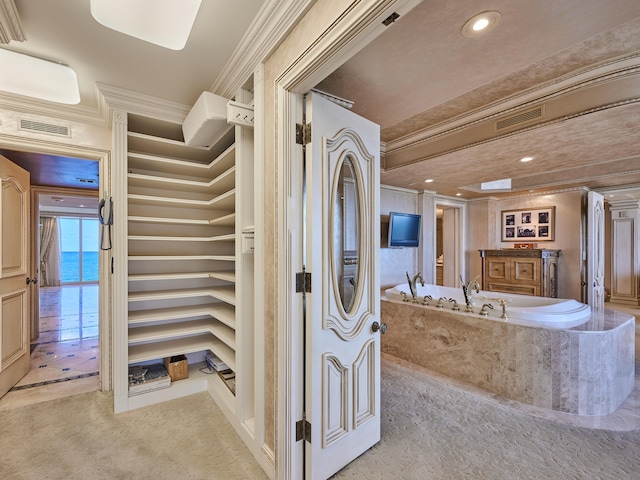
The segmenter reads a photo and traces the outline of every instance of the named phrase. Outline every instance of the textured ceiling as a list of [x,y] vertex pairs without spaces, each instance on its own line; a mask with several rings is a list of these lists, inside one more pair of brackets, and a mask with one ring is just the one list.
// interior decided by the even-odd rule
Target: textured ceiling
[[[625,0],[590,0],[551,2],[542,0],[477,2],[425,0],[320,84],[318,89],[355,101],[353,111],[380,124],[386,150],[381,181],[386,184],[470,198],[582,186],[596,188],[640,183],[640,135],[637,126],[640,115],[640,2]],[[537,103],[545,107],[543,119],[498,133],[492,123],[502,113]],[[498,10],[502,16],[499,26],[484,37],[472,39],[461,36],[461,27],[469,17],[486,10]],[[480,191],[480,183],[511,177],[513,189],[505,193]],[[518,162],[523,155],[536,157],[529,164]],[[434,183],[424,184],[426,178],[434,178]],[[624,69],[624,75],[614,73]]]
[[[380,124],[384,150],[382,181],[387,184],[471,198],[502,193],[481,191],[478,183],[512,177],[513,190],[504,194],[584,186],[593,188],[638,184],[638,122],[640,107],[640,0],[474,0],[424,0],[318,86],[322,90],[356,101],[353,111]],[[93,107],[97,100],[95,81],[185,104],[192,104],[201,91],[209,89],[249,25],[267,1],[253,0],[204,1],[186,48],[176,53],[104,28],[92,19],[87,0],[61,0],[54,2],[15,1],[28,41],[11,43],[4,47],[68,64],[78,71],[83,107]],[[463,23],[472,16],[485,10],[497,10],[502,14],[500,25],[484,37],[469,39],[460,34]],[[492,128],[495,118],[534,104],[544,105],[544,115],[538,120],[499,133]],[[49,160],[41,165],[60,170],[69,179],[80,177]],[[517,160],[526,154],[536,158],[526,165]],[[35,172],[51,182],[64,179]],[[598,80],[597,90],[587,83]],[[426,178],[434,178],[434,183],[424,184]]]
[[91,16],[89,0],[64,0],[48,1],[14,0],[27,38],[26,42],[11,42],[5,48],[68,65],[77,72],[83,106],[95,106],[97,101],[96,81],[102,83],[188,105],[193,104],[201,92],[209,90],[266,0],[206,0],[202,3],[192,31],[184,49],[175,51],[148,43],[104,27]]

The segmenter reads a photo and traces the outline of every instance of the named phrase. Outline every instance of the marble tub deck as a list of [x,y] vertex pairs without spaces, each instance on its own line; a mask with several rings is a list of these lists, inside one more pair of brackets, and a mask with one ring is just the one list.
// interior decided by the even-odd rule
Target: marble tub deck
[[397,301],[383,296],[381,303],[381,318],[388,326],[388,332],[382,339],[381,348],[383,352],[502,397],[538,407],[572,414],[598,416],[612,414],[635,388],[635,319],[632,315],[607,309],[599,313],[592,313],[588,321],[582,325],[566,329],[525,326],[465,313]]

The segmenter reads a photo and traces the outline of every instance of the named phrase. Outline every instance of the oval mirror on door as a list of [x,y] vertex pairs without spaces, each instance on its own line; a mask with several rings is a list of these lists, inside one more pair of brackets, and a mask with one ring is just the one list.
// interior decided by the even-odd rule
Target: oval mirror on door
[[337,170],[337,180],[334,184],[335,188],[335,196],[333,204],[333,237],[334,285],[337,287],[341,303],[346,313],[350,314],[354,308],[358,290],[360,239],[359,224],[360,226],[359,186],[351,158],[346,156]]

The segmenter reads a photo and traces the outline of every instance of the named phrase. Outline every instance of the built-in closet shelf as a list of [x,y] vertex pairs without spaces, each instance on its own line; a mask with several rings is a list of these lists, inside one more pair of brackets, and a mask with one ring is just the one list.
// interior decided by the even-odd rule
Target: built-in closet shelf
[[128,298],[128,302],[167,300],[206,297],[211,297],[225,302],[231,305],[235,305],[235,286],[222,286],[215,287],[188,289],[136,292],[129,293]]
[[[135,409],[178,398],[197,393],[209,388],[214,375],[204,373],[201,369],[206,369],[206,362],[189,363],[188,370],[188,377],[179,381],[172,382],[169,388],[163,389],[129,397],[128,402],[130,409]],[[220,395],[225,395],[224,390],[229,390],[226,388],[221,388],[217,387],[215,392],[224,392]],[[229,391],[229,394],[220,398],[227,401],[228,397],[233,397]]]
[[187,178],[155,176],[147,174],[135,173],[128,174],[128,185],[131,187],[145,187],[160,188],[171,191],[179,190],[180,191],[187,190],[191,192],[212,193],[220,193],[228,191],[235,188],[235,166],[220,175],[210,180]]
[[158,217],[136,216],[128,216],[129,222],[162,224],[191,225],[202,225],[206,226],[210,225],[221,226],[235,226],[235,213],[234,213],[211,219],[202,219],[196,218],[192,219],[186,218],[170,218]]
[[128,363],[131,364],[160,359],[176,355],[193,353],[208,350],[213,352],[229,366],[232,370],[236,371],[235,354],[234,350],[209,333],[200,334],[200,335],[150,343],[129,346],[128,353]]
[[227,234],[225,235],[219,235],[207,237],[189,236],[165,236],[143,235],[132,235],[128,236],[128,240],[133,241],[169,241],[192,242],[214,242],[235,241],[235,234]]
[[199,279],[206,278],[211,278],[231,282],[235,282],[235,271],[229,270],[230,271],[208,272],[197,272],[175,273],[158,273],[148,274],[128,275],[128,282],[134,282],[141,281],[145,282],[150,281],[173,280]]
[[207,148],[201,147],[189,147],[184,142],[136,132],[128,132],[127,137],[127,143],[128,155],[138,153],[166,158],[168,160],[173,160],[177,159],[207,164],[211,161],[212,154]]
[[[241,362],[236,350],[251,358],[255,348],[253,337],[240,327],[253,319],[253,275],[248,269],[254,265],[242,255],[240,243],[245,236],[238,229],[253,222],[253,145],[251,132],[230,124],[208,147],[190,147],[182,141],[181,126],[158,118],[128,113],[126,154],[117,164],[127,166],[118,170],[118,181],[126,184],[127,229],[118,235],[128,247],[127,272],[116,272],[117,283],[126,285],[127,308],[121,313],[127,323],[126,334],[116,340],[128,353],[126,363],[130,365],[149,362],[156,363],[167,357],[178,355],[190,355],[189,378],[174,382],[166,389],[129,396],[120,408],[135,408],[206,390],[233,415],[238,405],[232,387],[217,375],[199,371],[205,364],[192,365],[191,360],[211,350],[238,375],[244,388],[240,390],[253,399],[254,391],[246,386],[253,379],[252,362]],[[248,366],[238,373],[235,363]],[[124,372],[121,363],[116,371]],[[117,392],[116,398],[122,398],[122,392]]]
[[199,199],[181,198],[165,197],[137,194],[129,194],[128,197],[129,202],[146,205],[168,205],[182,207],[197,207],[233,211],[235,208],[235,189],[208,199]]
[[137,327],[129,330],[129,346],[137,344],[156,342],[209,333],[226,344],[230,348],[235,350],[235,331],[227,326],[215,321],[207,320],[195,320],[173,323],[167,323],[150,326]]
[[233,255],[133,255],[128,257],[128,261],[180,261],[203,260],[223,261],[234,262],[236,257]]
[[198,318],[207,316],[215,319],[225,324],[234,330],[236,326],[235,313],[235,308],[225,303],[217,303],[215,304],[173,307],[169,308],[144,310],[136,311],[130,311],[128,314],[128,323],[132,325],[157,321],[161,321],[182,320],[192,318]]
[[128,164],[130,168],[152,171],[158,173],[184,175],[190,175],[215,177],[231,167],[235,166],[235,145],[234,144],[212,161],[205,160],[205,162],[184,160],[180,158],[169,158],[165,156],[153,155],[147,153],[133,152],[128,152]]

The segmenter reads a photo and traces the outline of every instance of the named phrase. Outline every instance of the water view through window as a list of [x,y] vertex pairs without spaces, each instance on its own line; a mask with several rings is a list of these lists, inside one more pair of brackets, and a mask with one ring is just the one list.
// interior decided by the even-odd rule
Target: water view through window
[[59,220],[62,257],[61,262],[61,276],[62,283],[86,283],[97,282],[99,277],[98,264],[98,254],[99,246],[98,242],[99,228],[97,219],[91,218],[69,217],[61,217]]

